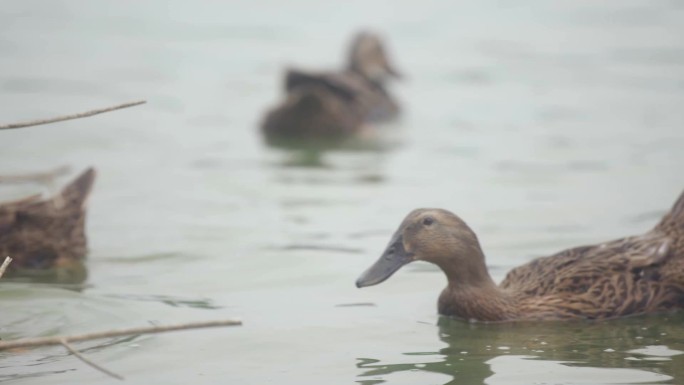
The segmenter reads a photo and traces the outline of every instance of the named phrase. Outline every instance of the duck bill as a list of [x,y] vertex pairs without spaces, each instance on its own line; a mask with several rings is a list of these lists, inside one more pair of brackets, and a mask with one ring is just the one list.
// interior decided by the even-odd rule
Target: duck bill
[[355,285],[359,288],[375,285],[384,281],[403,266],[413,261],[413,253],[407,252],[404,247],[402,236],[395,234],[384,252],[380,258],[358,278]]

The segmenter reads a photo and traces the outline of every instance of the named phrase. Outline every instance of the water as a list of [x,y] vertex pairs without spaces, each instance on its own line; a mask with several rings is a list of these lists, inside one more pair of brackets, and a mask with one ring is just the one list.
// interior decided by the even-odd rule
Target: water
[[[37,171],[68,163],[78,170],[92,164],[100,171],[87,219],[90,248],[87,282],[76,287],[8,281],[1,284],[0,336],[4,339],[75,333],[123,327],[240,317],[245,326],[78,344],[90,358],[136,383],[377,384],[681,383],[684,346],[681,315],[642,317],[602,323],[475,325],[438,318],[434,303],[446,280],[429,264],[411,264],[382,285],[358,291],[354,279],[376,258],[405,214],[415,207],[443,207],[458,213],[479,233],[493,277],[499,281],[511,267],[567,247],[641,233],[652,227],[684,187],[684,108],[684,7],[673,1],[541,2],[512,5],[505,2],[357,1],[336,5],[305,1],[103,3],[82,1],[4,2],[0,11],[0,102],[3,123],[48,117],[147,98],[149,104],[87,119],[0,133],[0,174]],[[383,31],[406,81],[393,88],[405,107],[405,115],[366,147],[303,155],[264,146],[257,129],[261,113],[278,99],[282,68],[297,64],[310,68],[337,66],[350,33],[367,25]],[[55,347],[0,355],[0,381],[16,384],[111,383],[109,379]],[[55,190],[54,186],[0,186],[2,199]]]

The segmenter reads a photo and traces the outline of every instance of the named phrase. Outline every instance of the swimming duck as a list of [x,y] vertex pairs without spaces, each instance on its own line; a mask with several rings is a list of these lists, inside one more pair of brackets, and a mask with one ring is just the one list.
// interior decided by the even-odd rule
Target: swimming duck
[[484,254],[475,233],[457,215],[442,209],[417,209],[407,215],[379,260],[361,275],[356,284],[358,288],[382,283],[402,266],[418,259],[436,264],[446,275],[449,283],[438,298],[439,314],[477,321],[553,320],[576,319],[602,319],[684,308],[684,192],[655,228],[643,235],[628,237],[597,245],[572,248],[547,257],[540,258],[510,271],[499,285],[495,284],[487,271]]
[[396,117],[400,111],[398,105],[385,89],[388,79],[400,77],[391,65],[379,36],[371,32],[361,32],[354,37],[350,47],[347,66],[344,70],[336,72],[309,72],[291,69],[286,72],[284,86],[286,94],[284,101],[266,114],[261,128],[267,138],[300,139],[326,139],[344,137],[358,132],[363,123],[386,120]]
[[32,196],[13,202],[0,203],[0,256],[11,256],[14,260],[9,266],[8,273],[19,270],[49,269],[68,265],[73,261],[80,261],[85,258],[86,252],[85,217],[86,213],[85,202],[91,190],[95,177],[95,169],[89,168],[68,185],[59,193],[49,199],[43,199],[38,195]]

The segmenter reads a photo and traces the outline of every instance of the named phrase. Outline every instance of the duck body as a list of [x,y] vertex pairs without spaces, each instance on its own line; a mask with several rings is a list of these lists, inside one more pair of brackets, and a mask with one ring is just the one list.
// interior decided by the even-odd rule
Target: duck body
[[399,115],[399,106],[386,90],[385,85],[388,77],[398,76],[389,64],[379,37],[370,33],[361,33],[354,40],[351,47],[348,68],[334,72],[314,72],[292,69],[286,72],[284,84],[285,100],[267,113],[260,127],[267,139],[333,139],[346,137],[359,132],[365,123],[389,120]]
[[89,168],[69,184],[60,193],[49,199],[41,199],[38,195],[12,202],[0,203],[0,255],[13,257],[13,261],[9,266],[8,273],[30,270],[40,270],[65,266],[74,261],[83,261],[87,252],[87,244],[85,232],[86,200],[90,193],[95,177],[95,171]]
[[459,218],[448,211],[436,209],[419,209],[409,214],[391,242],[383,257],[356,282],[358,286],[376,284],[387,278],[402,265],[418,259],[435,263],[447,274],[448,284],[439,297],[438,308],[440,314],[478,321],[493,322],[527,320],[605,319],[639,314],[665,312],[684,308],[684,192],[670,211],[655,228],[643,235],[624,238],[601,244],[572,248],[547,257],[540,258],[511,270],[498,286],[493,282],[487,271],[483,253],[474,232]]

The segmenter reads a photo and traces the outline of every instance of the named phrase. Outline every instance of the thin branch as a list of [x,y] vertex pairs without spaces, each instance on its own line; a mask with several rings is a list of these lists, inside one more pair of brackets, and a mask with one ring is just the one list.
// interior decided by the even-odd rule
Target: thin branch
[[91,361],[84,356],[79,352],[64,339],[61,339],[60,342],[66,349],[79,359],[88,365],[110,376],[119,380],[124,380],[124,377],[109,370]]
[[0,351],[9,349],[33,347],[62,344],[62,340],[70,342],[82,341],[122,336],[161,333],[166,332],[191,329],[228,326],[238,326],[243,324],[240,320],[221,320],[219,321],[199,322],[165,326],[160,326],[142,327],[118,330],[91,333],[79,335],[46,337],[21,339],[10,341],[0,341]]
[[11,257],[7,256],[2,264],[1,266],[0,264],[0,276],[1,278],[4,274],[7,268],[12,261],[13,260]]
[[56,117],[50,119],[38,120],[2,125],[0,125],[0,130],[7,129],[14,129],[26,127],[46,124],[81,118],[87,117],[103,113],[139,105],[146,103],[146,101],[142,100],[141,101],[131,102],[106,108],[93,110],[81,113]]
[[58,177],[68,174],[72,169],[68,166],[60,166],[60,167],[47,171],[22,174],[10,175],[0,175],[0,183],[26,183],[33,182],[46,183],[51,182]]

